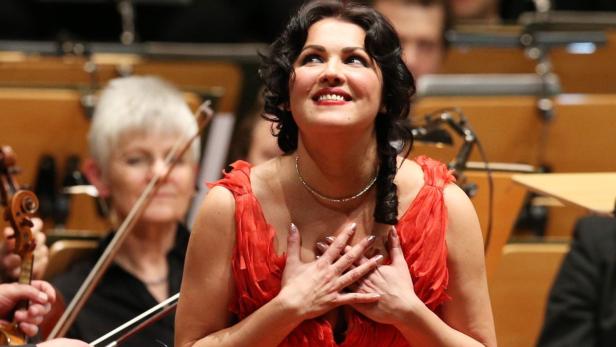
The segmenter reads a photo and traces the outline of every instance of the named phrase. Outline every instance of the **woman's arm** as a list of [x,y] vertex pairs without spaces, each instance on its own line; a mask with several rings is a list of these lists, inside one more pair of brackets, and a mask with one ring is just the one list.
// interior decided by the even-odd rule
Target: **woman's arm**
[[451,184],[444,189],[445,201],[448,211],[448,221],[447,236],[449,283],[447,291],[452,298],[450,302],[445,303],[442,308],[442,320],[438,317],[423,304],[417,306],[409,311],[407,324],[397,326],[409,341],[422,341],[417,345],[444,346],[496,346],[496,339],[492,313],[487,284],[482,235],[477,216],[472,204],[464,192],[455,185]]
[[[231,327],[232,316],[228,308],[231,299],[236,292],[232,274],[231,261],[233,248],[235,244],[235,202],[231,193],[222,187],[215,187],[209,193],[201,206],[192,230],[187,252],[180,298],[176,319],[175,345],[182,347],[195,346],[239,346],[252,344],[251,340],[259,341],[259,337],[270,340],[268,345],[273,345],[276,338],[281,339],[299,323],[282,317],[287,316],[286,308],[273,302],[266,305],[245,320]],[[269,334],[260,334],[266,330]]]
[[470,201],[460,189],[452,185],[445,189],[445,198],[448,209],[448,228],[447,232],[449,280],[448,294],[452,296],[452,301],[443,305],[442,319],[429,309],[415,294],[411,277],[398,239],[395,232],[390,233],[390,254],[392,258],[392,265],[381,265],[356,288],[360,292],[375,292],[381,294],[381,299],[376,305],[355,305],[356,309],[371,319],[381,323],[394,325],[408,341],[419,346],[495,346],[496,342],[492,315],[486,281],[482,238],[476,214]]
[[316,261],[305,263],[300,260],[300,237],[298,229],[291,226],[287,242],[287,261],[283,275],[281,291],[275,298],[238,323],[231,326],[231,315],[227,309],[235,289],[231,267],[231,258],[235,240],[234,198],[225,188],[216,187],[209,193],[201,207],[190,238],[176,322],[175,345],[180,347],[231,346],[276,346],[303,320],[317,316],[339,305],[363,302],[375,302],[380,296],[372,294],[340,293],[341,289],[346,287],[377,266],[376,258],[342,275],[363,253],[372,240],[366,239],[354,246],[348,254],[341,257],[340,253],[354,232],[354,228],[350,228],[337,237],[330,250]]

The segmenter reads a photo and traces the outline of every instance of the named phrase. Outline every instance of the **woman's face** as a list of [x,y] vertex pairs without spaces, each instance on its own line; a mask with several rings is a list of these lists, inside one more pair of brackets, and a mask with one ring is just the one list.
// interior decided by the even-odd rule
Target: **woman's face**
[[[164,163],[165,158],[177,140],[176,136],[153,134],[129,133],[121,137],[111,155],[106,174],[103,180],[112,201],[113,206],[122,219],[126,216],[154,175],[165,172],[167,167]],[[195,189],[195,183],[196,165],[188,153],[177,164],[169,176],[162,184],[142,215],[141,221],[149,223],[165,223],[179,221],[184,218]]]
[[315,127],[336,131],[358,126],[365,128],[373,127],[375,117],[381,106],[382,94],[382,77],[381,70],[368,54],[364,46],[365,32],[360,26],[335,18],[325,18],[313,24],[309,29],[306,42],[294,65],[295,76],[290,82],[290,107],[294,118],[300,129],[304,131]]

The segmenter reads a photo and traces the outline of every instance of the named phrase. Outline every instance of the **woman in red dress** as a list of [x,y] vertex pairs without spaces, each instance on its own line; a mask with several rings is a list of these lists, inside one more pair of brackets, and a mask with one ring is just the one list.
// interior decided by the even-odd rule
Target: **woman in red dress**
[[461,190],[452,183],[453,178],[443,165],[424,156],[410,161],[395,148],[410,147],[410,136],[405,124],[414,83],[401,58],[399,41],[390,24],[372,8],[336,1],[318,1],[307,4],[293,17],[264,60],[261,74],[266,84],[265,113],[278,124],[278,144],[285,154],[255,167],[245,162],[235,162],[220,181],[215,183],[202,205],[191,235],[176,322],[176,346],[496,346],[495,335],[486,281],[481,232],[473,206]]

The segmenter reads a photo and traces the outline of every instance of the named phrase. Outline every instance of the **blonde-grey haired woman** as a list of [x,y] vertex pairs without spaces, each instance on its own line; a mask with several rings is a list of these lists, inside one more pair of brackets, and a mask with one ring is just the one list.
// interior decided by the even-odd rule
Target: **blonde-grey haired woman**
[[[189,139],[197,130],[197,124],[181,93],[169,84],[157,78],[135,76],[112,80],[102,93],[93,118],[89,135],[90,157],[84,164],[84,172],[101,196],[109,201],[112,212],[120,221],[124,219],[153,176],[167,169],[164,159],[178,139]],[[192,150],[187,152],[158,190],[122,246],[108,271],[70,330],[69,336],[91,341],[179,291],[185,252],[188,240],[188,231],[181,223],[188,209],[194,191],[199,143],[194,143]],[[160,342],[168,346],[173,344],[173,316],[160,321],[127,341],[124,346],[153,346]],[[58,277],[53,282],[68,301],[72,298],[96,259],[75,265],[69,272]],[[98,256],[111,239],[110,235],[99,244]]]

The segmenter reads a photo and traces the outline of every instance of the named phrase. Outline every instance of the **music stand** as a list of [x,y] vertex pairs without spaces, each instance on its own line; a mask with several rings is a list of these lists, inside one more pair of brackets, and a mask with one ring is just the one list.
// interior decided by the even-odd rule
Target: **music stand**
[[616,197],[616,172],[606,172],[602,173],[556,173],[534,174],[518,174],[513,176],[513,180],[535,192],[553,197],[567,204],[578,206],[587,209],[594,213],[609,216],[614,216]]
[[419,97],[434,96],[487,96],[520,95],[551,96],[559,94],[561,89],[559,80],[557,76],[553,74],[542,76],[530,73],[531,74],[446,74],[426,75],[417,81],[417,94]]

